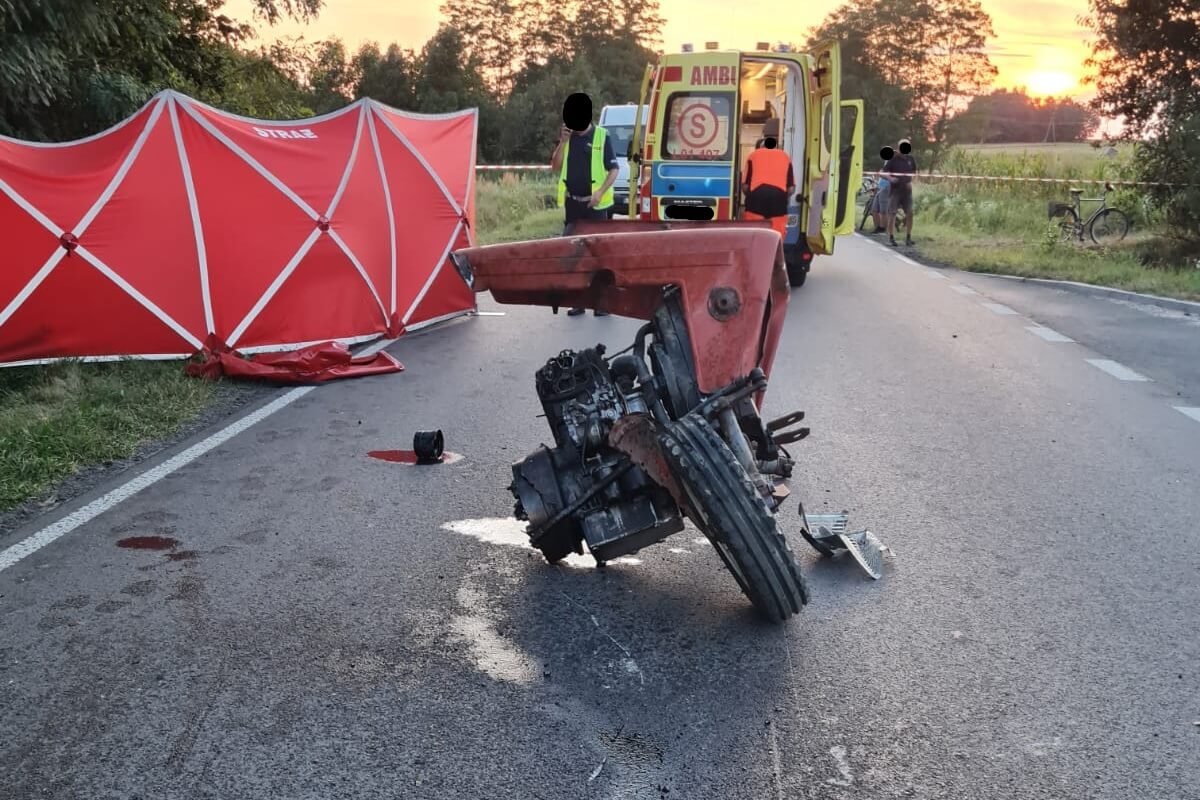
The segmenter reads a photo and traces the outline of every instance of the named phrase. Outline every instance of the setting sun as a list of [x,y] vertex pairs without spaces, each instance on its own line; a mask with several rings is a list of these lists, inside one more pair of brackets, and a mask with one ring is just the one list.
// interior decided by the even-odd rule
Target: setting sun
[[1030,95],[1041,97],[1059,96],[1071,93],[1078,88],[1078,82],[1075,77],[1064,72],[1051,70],[1049,71],[1032,71],[1019,78],[1025,86]]

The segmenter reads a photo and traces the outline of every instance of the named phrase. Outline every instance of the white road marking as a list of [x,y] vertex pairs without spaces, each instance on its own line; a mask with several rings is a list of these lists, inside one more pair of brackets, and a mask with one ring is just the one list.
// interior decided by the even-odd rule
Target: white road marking
[[917,262],[899,253],[892,251],[895,258],[896,258],[902,262],[914,266],[921,266]]
[[1086,359],[1088,363],[1118,379],[1124,381],[1150,381],[1150,379],[1134,371],[1115,361],[1104,359]]
[[400,339],[395,339],[383,338],[364,347],[354,353],[355,357],[364,357],[374,355]]
[[1175,406],[1174,409],[1200,423],[1200,407],[1183,407]]
[[473,313],[476,316],[505,316],[507,312],[497,311],[478,311]]
[[1036,326],[1027,326],[1027,330],[1048,342],[1065,343],[1069,343],[1074,342],[1074,340],[1048,327],[1035,325]]
[[1200,317],[1194,314],[1190,314],[1148,303],[1140,303],[1119,298],[1105,297],[1108,302],[1130,308],[1151,316],[1178,321],[1191,326],[1200,326]]
[[930,270],[926,270],[924,275],[928,278],[942,280],[948,280],[945,276],[940,273]]
[[959,284],[955,284],[950,287],[961,295],[977,295],[978,293],[969,286]]
[[838,769],[841,774],[841,779],[836,779],[832,778],[826,779],[826,783],[832,785],[849,787],[853,785],[854,779],[847,757],[848,753],[847,749],[843,746],[839,745],[835,745],[828,750],[836,763]]
[[1018,312],[1005,305],[997,303],[982,303],[983,306],[994,313],[1000,315],[1017,315]]
[[145,472],[38,532],[0,552],[0,572],[76,529],[224,443],[312,391],[314,386],[294,388],[265,406],[239,419],[205,439],[181,452],[159,465]]

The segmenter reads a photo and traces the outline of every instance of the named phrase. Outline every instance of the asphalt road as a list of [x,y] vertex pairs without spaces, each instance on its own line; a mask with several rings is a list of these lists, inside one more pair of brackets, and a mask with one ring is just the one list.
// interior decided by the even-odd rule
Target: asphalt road
[[[851,238],[794,295],[766,410],[806,409],[814,434],[796,449],[803,462],[791,487],[811,510],[850,510],[852,527],[869,527],[894,549],[885,579],[873,583],[846,561],[823,562],[797,537],[794,501],[780,515],[815,594],[803,616],[782,628],[759,623],[710,548],[691,529],[608,569],[547,566],[521,543],[506,490],[510,462],[549,438],[533,393],[532,372],[561,347],[628,343],[635,323],[520,308],[450,324],[393,345],[407,372],[318,388],[173,474],[0,573],[0,798],[947,798],[1200,798],[1200,423],[1174,407],[1200,407],[1200,332],[1190,320],[1040,287],[916,267],[862,238]],[[438,426],[462,461],[426,469],[372,460],[367,451],[405,447],[414,429]],[[131,536],[168,536],[179,543],[167,551],[121,549],[116,542]],[[1110,360],[1153,380],[1122,381],[1087,360]],[[0,540],[7,547],[54,521],[48,517]],[[1076,341],[1052,342],[1025,329],[1038,323]]]

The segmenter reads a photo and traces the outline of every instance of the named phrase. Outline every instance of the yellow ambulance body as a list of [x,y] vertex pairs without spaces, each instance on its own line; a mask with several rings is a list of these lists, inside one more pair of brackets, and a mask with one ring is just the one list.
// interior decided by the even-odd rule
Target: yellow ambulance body
[[862,177],[862,101],[841,99],[840,51],[836,43],[823,44],[811,52],[801,53],[761,45],[754,51],[720,50],[711,42],[704,51],[666,54],[647,69],[640,101],[651,109],[644,129],[638,124],[631,146],[631,192],[630,217],[646,220],[732,220],[741,218],[743,175],[748,157],[766,134],[773,134],[791,158],[797,188],[790,200],[784,247],[792,285],[803,284],[814,254],[832,254],[836,236],[853,232],[854,198]]

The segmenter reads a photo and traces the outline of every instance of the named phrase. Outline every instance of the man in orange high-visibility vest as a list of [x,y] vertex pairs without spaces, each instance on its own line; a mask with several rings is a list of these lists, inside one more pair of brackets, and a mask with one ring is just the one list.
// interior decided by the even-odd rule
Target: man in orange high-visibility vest
[[764,139],[761,147],[755,150],[748,159],[744,175],[743,188],[745,192],[743,219],[767,219],[781,236],[786,236],[787,215],[789,199],[795,189],[793,167],[787,154],[778,148],[776,137],[768,135]]

